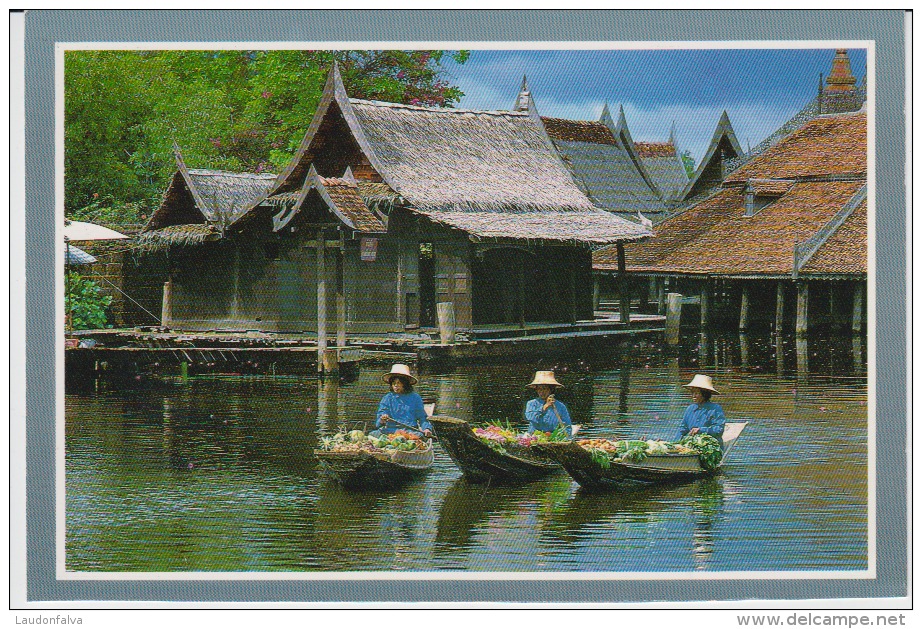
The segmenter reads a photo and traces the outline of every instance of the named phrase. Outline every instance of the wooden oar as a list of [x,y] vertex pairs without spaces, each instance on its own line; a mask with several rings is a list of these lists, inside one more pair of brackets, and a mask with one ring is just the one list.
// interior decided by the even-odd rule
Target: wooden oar
[[[566,426],[562,420],[562,418],[556,408],[556,398],[551,407],[555,414],[558,420],[558,425],[562,427],[566,433]],[[572,438],[576,433],[579,427],[574,427],[571,423],[571,432],[570,436]]]

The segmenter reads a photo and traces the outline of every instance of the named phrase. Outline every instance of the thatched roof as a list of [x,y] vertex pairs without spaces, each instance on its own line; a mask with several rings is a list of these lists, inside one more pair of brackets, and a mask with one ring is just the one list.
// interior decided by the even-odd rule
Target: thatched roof
[[140,248],[147,251],[166,249],[172,246],[184,246],[197,245],[205,242],[219,240],[221,235],[213,225],[207,224],[183,224],[181,225],[173,225],[153,230],[145,231],[137,235],[137,241]]
[[542,117],[542,121],[558,152],[569,169],[575,181],[596,206],[612,212],[626,213],[633,216],[638,210],[651,215],[661,213],[667,210],[655,189],[650,187],[626,148],[618,143],[611,129],[602,122],[579,121]]
[[651,234],[647,229],[598,210],[576,186],[537,117],[526,112],[437,109],[347,98],[337,67],[333,68],[316,114],[296,156],[277,181],[272,191],[287,191],[315,157],[315,141],[326,117],[340,115],[353,139],[376,174],[402,199],[406,208],[444,224],[469,232],[474,237],[486,237],[588,242],[612,242],[642,238]]
[[174,152],[177,168],[160,206],[154,213],[142,232],[158,230],[166,226],[209,223],[221,231],[240,217],[257,201],[264,197],[277,177],[272,173],[251,173],[187,168],[178,147],[174,146]]

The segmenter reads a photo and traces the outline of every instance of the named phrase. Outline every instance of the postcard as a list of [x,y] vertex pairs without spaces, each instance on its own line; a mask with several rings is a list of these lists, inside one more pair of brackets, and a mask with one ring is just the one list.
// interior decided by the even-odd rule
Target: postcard
[[[894,608],[907,598],[905,327],[905,154],[904,15],[900,12],[771,12],[771,27],[761,31],[741,12],[456,13],[459,29],[447,32],[438,12],[403,13],[409,31],[374,24],[384,14],[244,12],[233,26],[209,12],[30,12],[25,18],[24,408],[23,437],[23,606],[118,601],[142,607],[175,604],[568,605],[664,604],[768,607],[808,600]],[[203,23],[203,31],[164,30],[187,16]]]

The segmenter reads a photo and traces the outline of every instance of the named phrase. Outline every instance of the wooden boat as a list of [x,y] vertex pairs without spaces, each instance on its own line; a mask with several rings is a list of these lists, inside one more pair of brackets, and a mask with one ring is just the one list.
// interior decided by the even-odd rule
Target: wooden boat
[[589,451],[574,442],[541,444],[532,447],[559,463],[575,481],[588,489],[602,489],[632,483],[661,483],[694,479],[715,474],[719,471],[747,423],[726,423],[723,438],[723,456],[717,468],[712,470],[706,470],[702,467],[696,454],[649,455],[641,462],[612,462],[608,468],[603,467],[594,461]]
[[534,449],[514,444],[504,446],[509,454],[504,454],[493,449],[476,436],[468,422],[445,416],[432,416],[430,420],[440,444],[462,471],[466,479],[472,482],[481,482],[502,483],[527,481],[536,479],[561,469],[560,465],[545,455],[537,453]]
[[370,452],[364,450],[350,451],[332,451],[314,450],[315,454],[323,467],[332,473],[343,486],[351,488],[378,488],[395,487],[426,473],[431,469],[434,459],[433,447],[430,441],[428,448],[424,450],[404,451],[394,450]]

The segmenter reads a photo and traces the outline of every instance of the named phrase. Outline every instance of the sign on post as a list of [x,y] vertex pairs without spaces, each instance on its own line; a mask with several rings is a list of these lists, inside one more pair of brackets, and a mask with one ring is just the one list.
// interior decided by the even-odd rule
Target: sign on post
[[378,240],[377,238],[361,238],[360,243],[360,260],[368,262],[374,262],[376,259]]

